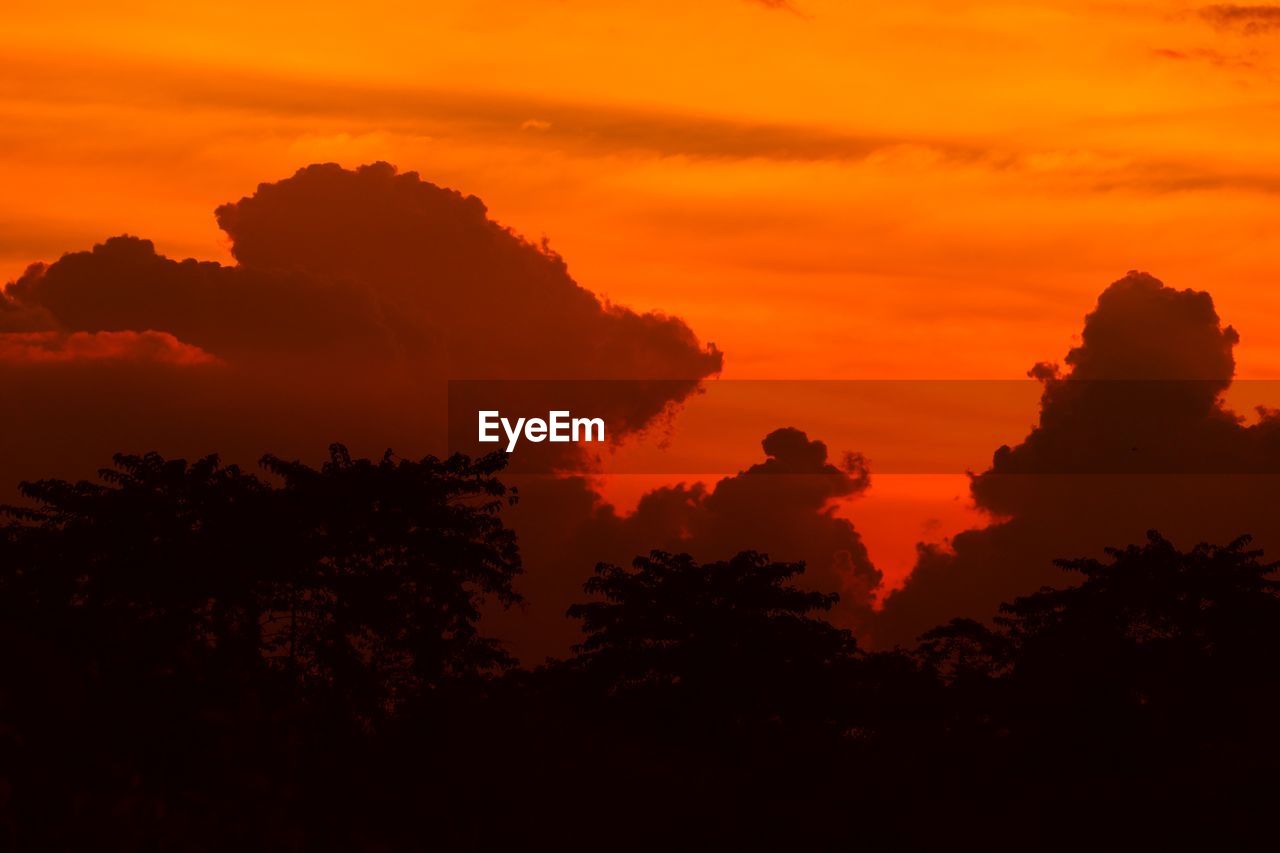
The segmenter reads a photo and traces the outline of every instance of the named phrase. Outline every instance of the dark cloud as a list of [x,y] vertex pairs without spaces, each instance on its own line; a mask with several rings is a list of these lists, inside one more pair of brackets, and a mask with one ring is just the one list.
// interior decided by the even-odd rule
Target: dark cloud
[[[686,380],[689,388],[721,367],[720,353],[702,346],[680,319],[608,305],[571,279],[563,259],[544,247],[535,246],[489,219],[483,203],[380,163],[350,172],[333,164],[305,168],[286,181],[261,185],[256,195],[218,209],[217,217],[231,238],[238,266],[164,258],[146,239],[115,237],[89,251],[67,254],[51,265],[35,265],[8,287],[0,304],[0,330],[82,332],[160,331],[233,363],[307,360],[341,372],[393,367],[414,382],[454,376],[659,378]],[[671,402],[668,384],[648,403],[647,414],[653,416]]]
[[[57,323],[48,310],[38,305],[20,304],[7,297],[4,290],[0,288],[0,333],[36,332],[56,329]],[[29,268],[27,275],[35,275],[43,266],[38,264]]]
[[36,265],[7,287],[0,309],[0,328],[106,331],[159,330],[227,358],[303,353],[331,362],[410,359],[440,376],[559,378],[593,377],[699,379],[720,369],[721,355],[700,345],[690,328],[678,319],[606,304],[571,278],[563,259],[543,246],[535,246],[489,219],[481,200],[444,189],[383,163],[350,171],[333,164],[307,167],[288,180],[261,186],[255,195],[217,209],[218,220],[230,237],[239,266],[164,258],[148,240],[114,237],[88,251],[68,254],[51,265]]
[[255,195],[217,209],[218,222],[230,237],[239,269],[250,273],[338,278],[362,283],[397,312],[431,329],[441,342],[449,376],[473,378],[534,379],[596,378],[699,379],[720,370],[721,354],[701,346],[690,328],[678,319],[607,304],[573,280],[563,259],[544,245],[533,245],[489,218],[482,200],[425,182],[414,172],[400,173],[384,162],[349,171],[334,164],[309,166],[285,181],[261,185]]
[[872,590],[879,584],[880,574],[872,565],[858,532],[848,520],[838,517],[833,502],[861,494],[870,486],[869,470],[860,456],[847,455],[839,467],[830,460],[827,446],[793,427],[772,431],[761,443],[766,459],[708,489],[702,485],[669,487],[651,492],[642,499],[634,515],[613,520],[615,539],[656,543],[649,546],[692,553],[699,560],[724,559],[743,549],[760,550],[781,561],[806,561],[805,584],[818,590],[839,592],[842,600],[835,613],[846,623],[870,607]]
[[[482,202],[380,163],[350,171],[333,164],[312,166],[216,211],[238,265],[164,258],[148,240],[123,236],[30,268],[0,294],[0,390],[7,414],[0,422],[0,477],[7,489],[24,477],[86,477],[120,451],[191,457],[219,451],[229,461],[251,466],[263,452],[314,459],[335,439],[368,456],[390,447],[405,456],[444,452],[445,381],[450,378],[498,376],[508,379],[627,379],[625,398],[600,398],[592,415],[608,417],[618,439],[665,417],[722,364],[719,351],[702,345],[682,319],[605,303],[573,280],[563,259],[543,245],[534,245],[490,219]],[[526,562],[531,574],[551,576],[550,585],[577,587],[596,559],[563,560],[563,542],[575,525],[594,518],[599,500],[587,479],[570,479],[528,478],[523,523],[536,554]],[[589,462],[570,449],[559,462],[572,468]],[[563,602],[554,602],[555,617],[563,621]]]
[[[129,352],[130,362],[192,360],[198,353],[222,364],[222,370],[189,375],[188,382],[214,382],[204,395],[214,405],[200,431],[212,446],[174,434],[161,443],[172,451],[191,453],[234,447],[293,452],[359,436],[407,454],[443,449],[444,379],[457,376],[659,378],[679,381],[637,385],[628,401],[622,433],[644,428],[721,367],[721,354],[700,344],[683,320],[604,303],[572,279],[563,260],[544,246],[533,245],[489,219],[483,203],[380,164],[350,171],[331,164],[305,168],[288,180],[261,186],[253,196],[219,208],[217,215],[232,240],[238,266],[164,258],[149,241],[125,236],[29,269],[0,295],[0,333],[6,333],[7,402],[31,405],[63,420],[49,435],[86,421],[52,363]],[[156,412],[173,404],[171,395],[141,393],[152,374],[135,364],[125,366],[105,387],[119,387],[116,415],[131,413],[141,435],[160,438],[150,426],[168,421]],[[294,428],[287,446],[250,442],[256,425],[293,420]],[[40,399],[24,400],[13,393],[22,362],[42,361],[39,387],[18,383]],[[122,448],[93,433],[81,444],[98,452],[96,464]],[[25,458],[24,474],[39,464],[40,453]],[[68,364],[67,381],[75,385],[80,367]],[[0,476],[12,483],[13,466],[0,464]],[[340,424],[353,427],[353,433],[323,432]],[[49,463],[68,461],[51,451]]]
[[304,353],[329,360],[370,358],[383,359],[419,346],[430,337],[425,325],[409,317],[394,315],[369,285],[323,275],[263,272],[192,260],[176,261],[157,254],[151,241],[127,236],[111,238],[87,251],[69,253],[50,265],[36,264],[4,290],[10,312],[28,314],[30,324],[66,331],[105,332],[160,330],[228,359],[269,357],[272,353]]
[[956,616],[989,617],[1000,602],[1065,580],[1052,564],[1053,559],[1098,553],[1103,546],[1142,541],[1146,529],[1156,528],[1180,542],[1228,541],[1241,533],[1253,533],[1264,546],[1277,547],[1277,506],[1280,465],[1280,418],[1266,411],[1255,425],[1247,426],[1221,400],[1232,379],[1237,332],[1220,323],[1209,293],[1169,288],[1149,275],[1132,273],[1108,287],[1086,319],[1081,344],[1066,355],[1066,370],[1042,363],[1031,371],[1043,384],[1039,422],[1018,446],[998,449],[990,469],[971,480],[974,503],[1001,520],[986,529],[966,531],[954,537],[951,550],[922,546],[917,564],[905,587],[889,596],[875,631],[880,642],[907,642],[926,628]]
[[632,514],[620,515],[613,506],[602,504],[584,480],[558,480],[546,487],[555,499],[520,503],[515,514],[539,521],[522,525],[522,548],[539,562],[556,559],[574,567],[574,572],[530,573],[526,579],[531,598],[555,604],[521,618],[498,617],[497,628],[534,657],[563,653],[578,640],[577,625],[562,618],[567,605],[582,598],[581,583],[598,560],[623,564],[654,549],[693,554],[700,561],[722,560],[748,548],[763,552],[777,560],[805,562],[807,569],[797,583],[816,591],[840,593],[841,599],[829,618],[844,626],[862,626],[870,619],[873,592],[882,579],[853,523],[836,515],[835,501],[860,495],[870,484],[868,469],[862,458],[849,453],[837,466],[830,458],[827,446],[793,427],[772,431],[762,442],[765,459],[709,488],[701,483],[660,488],[645,494]]
[[[413,324],[402,340],[431,343],[429,357],[412,362],[417,393],[441,394],[437,385],[445,379],[531,380],[528,385],[510,383],[495,409],[529,415],[548,409],[547,380],[575,380],[574,404],[563,407],[607,419],[613,441],[642,430],[695,390],[702,378],[720,371],[722,356],[712,347],[703,347],[683,320],[656,313],[640,313],[604,302],[573,279],[564,260],[545,245],[532,244],[490,219],[482,201],[380,163],[350,171],[333,164],[310,166],[287,180],[260,186],[254,195],[217,209],[218,222],[231,238],[238,273],[270,277],[295,276],[356,282],[375,295],[383,314]],[[552,467],[572,467],[584,457],[579,447],[545,444],[524,447],[520,460],[544,459]],[[619,395],[607,383],[584,384],[586,379],[635,380]]]
[[1272,5],[1250,5],[1216,4],[1201,8],[1200,14],[1211,23],[1221,28],[1238,30],[1248,35],[1256,35],[1280,28],[1280,6]]

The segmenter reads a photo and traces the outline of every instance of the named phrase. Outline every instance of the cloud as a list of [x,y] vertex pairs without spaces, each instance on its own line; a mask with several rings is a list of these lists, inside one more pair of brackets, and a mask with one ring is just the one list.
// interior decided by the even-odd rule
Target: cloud
[[1280,6],[1270,5],[1251,5],[1217,4],[1204,7],[1200,10],[1201,16],[1218,28],[1238,30],[1247,35],[1258,35],[1280,28]]
[[254,195],[216,209],[218,223],[232,240],[232,251],[242,272],[264,275],[297,274],[359,282],[392,311],[432,330],[454,377],[517,379],[641,378],[700,379],[721,369],[721,354],[701,346],[691,329],[679,319],[655,313],[642,314],[604,302],[573,279],[564,260],[545,245],[532,244],[490,219],[482,200],[423,181],[415,172],[400,173],[390,164],[378,163],[348,171],[335,164],[311,165],[286,180],[260,186]]
[[1231,54],[1209,48],[1190,48],[1184,49],[1156,48],[1151,51],[1153,56],[1163,59],[1179,62],[1202,62],[1221,69],[1229,69],[1252,70],[1258,67],[1257,62],[1247,56]]
[[[216,216],[231,240],[238,266],[165,258],[146,240],[127,236],[111,238],[87,252],[72,252],[50,265],[36,264],[6,289],[0,304],[0,329],[76,332],[161,331],[234,363],[295,363],[301,359],[344,372],[394,368],[410,383],[453,376],[555,379],[602,378],[682,379],[686,393],[721,367],[721,353],[701,345],[688,325],[677,318],[607,304],[573,280],[563,259],[544,246],[534,245],[488,218],[484,203],[381,163],[351,171],[332,164],[312,166],[281,182],[261,185],[254,195],[218,208]],[[659,414],[671,400],[671,384],[657,386],[636,424]]]
[[[7,490],[24,477],[86,477],[120,451],[192,457],[218,451],[228,461],[251,466],[263,452],[314,459],[332,440],[346,441],[357,454],[379,454],[389,447],[406,456],[444,452],[445,380],[458,377],[548,380],[627,379],[627,395],[599,398],[593,416],[605,416],[623,439],[666,416],[722,365],[722,355],[677,318],[607,303],[575,281],[562,257],[491,220],[482,201],[380,163],[349,171],[334,164],[313,165],[216,210],[217,220],[229,236],[236,265],[166,258],[146,239],[122,235],[29,269],[0,293],[0,393],[7,407],[0,424],[0,479]],[[564,560],[564,537],[595,516],[599,500],[587,478],[526,478],[522,529],[535,546],[526,565],[539,582],[576,588],[595,562]],[[565,467],[585,467],[589,459],[558,444]],[[562,602],[549,611],[564,623]]]
[[[56,322],[50,313],[39,305],[21,304],[7,297],[4,289],[0,288],[0,333],[19,332],[28,332],[52,329],[56,328]],[[27,275],[36,274],[43,266],[37,264],[28,269]]]
[[322,275],[290,273],[264,273],[191,260],[176,261],[158,254],[150,241],[128,236],[113,237],[87,251],[68,253],[52,264],[34,264],[4,291],[9,314],[25,313],[28,323],[65,331],[116,332],[150,329],[160,330],[229,359],[259,358],[302,352],[327,359],[388,358],[430,334],[410,317],[393,317],[371,287]]
[[841,600],[829,617],[844,626],[863,626],[870,619],[873,592],[882,581],[854,524],[836,514],[836,501],[859,496],[870,486],[870,476],[864,459],[849,453],[836,465],[825,444],[790,426],[772,431],[761,442],[765,459],[709,487],[699,482],[660,488],[644,494],[634,512],[624,515],[599,500],[586,481],[572,478],[543,483],[543,501],[522,501],[514,515],[520,525],[522,551],[539,563],[553,560],[567,569],[559,572],[529,573],[525,579],[530,599],[544,603],[538,612],[495,615],[495,628],[533,658],[564,653],[570,644],[581,640],[577,624],[562,619],[569,604],[582,599],[581,585],[599,560],[623,564],[654,549],[693,554],[700,561],[722,560],[748,549],[764,552],[777,560],[806,562],[806,572],[796,582],[815,591],[840,593]]
[[[1008,152],[992,151],[985,143],[926,135],[871,132],[795,122],[768,122],[697,112],[491,91],[458,92],[427,87],[353,83],[220,69],[216,76],[187,68],[127,62],[105,64],[68,55],[53,69],[45,62],[16,55],[0,57],[0,95],[30,96],[22,81],[39,78],[41,96],[53,102],[77,102],[92,96],[97,102],[147,109],[240,110],[284,124],[300,119],[308,128],[321,119],[339,119],[346,125],[362,123],[377,130],[430,136],[459,134],[528,145],[535,138],[558,150],[571,150],[589,156],[614,156],[622,153],[715,160],[764,159],[788,162],[835,161],[861,162],[878,154],[901,149],[926,150],[944,161],[1008,161]],[[524,127],[531,120],[538,123],[534,134]],[[145,90],[137,86],[140,79],[148,81]]]
[[[1271,193],[1280,192],[1280,176],[1263,170],[1216,169],[1202,159],[1181,161],[1146,153],[1130,154],[1104,148],[1087,150],[1099,163],[1093,167],[1078,162],[1079,145],[1063,150],[1057,142],[1016,142],[959,134],[887,132],[873,127],[757,120],[704,112],[496,91],[459,92],[428,87],[326,80],[222,68],[215,74],[187,67],[132,61],[104,63],[89,57],[59,56],[56,63],[16,54],[0,57],[0,95],[32,97],[31,81],[39,80],[39,96],[52,104],[96,103],[143,111],[207,111],[220,117],[229,109],[265,121],[282,133],[295,133],[337,121],[345,132],[456,139],[527,149],[532,147],[584,157],[678,157],[711,162],[770,161],[777,163],[880,163],[916,170],[922,161],[938,167],[969,167],[998,175],[1021,174],[1024,181],[1060,180],[1064,189],[1130,190],[1149,193],[1238,190]],[[1248,65],[1248,58],[1215,57],[1211,52],[1183,51],[1186,55],[1225,65]],[[1062,162],[1060,167],[1045,169],[1045,162]]]
[[50,363],[89,360],[129,360],[183,366],[215,364],[218,360],[198,347],[183,343],[171,334],[153,331],[93,332],[62,333],[54,331],[40,332],[0,332],[0,361],[20,363]]
[[990,468],[971,480],[973,502],[998,520],[991,527],[957,534],[950,550],[921,545],[918,561],[904,588],[889,595],[874,631],[880,643],[909,642],[926,628],[956,616],[989,617],[1001,601],[1067,580],[1052,566],[1053,559],[1099,553],[1103,546],[1138,542],[1153,527],[1181,542],[1226,541],[1248,531],[1265,547],[1280,548],[1276,520],[1280,466],[1280,417],[1264,411],[1258,423],[1248,426],[1222,402],[1234,372],[1235,329],[1221,324],[1209,293],[1167,287],[1149,275],[1133,272],[1106,289],[1085,321],[1081,343],[1066,354],[1066,370],[1040,363],[1030,373],[1043,383],[1039,422],[1017,446],[997,449]]
[[804,585],[826,592],[839,592],[842,600],[834,614],[846,623],[870,608],[872,591],[882,578],[870,561],[867,550],[852,523],[836,515],[835,501],[861,495],[870,485],[870,474],[863,458],[848,454],[839,467],[831,462],[826,444],[793,427],[776,429],[761,441],[766,459],[719,481],[709,490],[701,484],[660,489],[643,496],[635,514],[616,520],[615,538],[674,551],[688,551],[700,560],[724,559],[743,549],[760,550],[781,561],[805,560]]
[[[145,239],[123,236],[30,268],[0,294],[0,333],[41,333],[41,337],[9,338],[0,390],[13,405],[29,404],[60,422],[43,461],[61,466],[71,426],[81,422],[89,434],[77,445],[98,454],[94,466],[122,448],[107,441],[133,440],[126,430],[98,435],[75,413],[75,399],[58,387],[63,377],[50,364],[112,354],[161,363],[217,358],[225,367],[217,376],[186,377],[203,396],[206,419],[194,433],[189,424],[167,435],[141,425],[184,422],[180,412],[158,413],[191,396],[144,392],[156,374],[126,365],[100,384],[123,395],[113,406],[173,453],[225,451],[301,453],[341,438],[372,454],[391,446],[406,454],[444,450],[444,381],[452,377],[665,379],[635,385],[618,420],[624,436],[665,415],[722,364],[722,356],[678,318],[607,304],[573,280],[563,259],[491,220],[483,203],[381,163],[350,171],[333,164],[309,166],[287,180],[261,185],[253,195],[219,208],[216,215],[230,237],[238,265],[165,258]],[[21,376],[21,364],[44,361],[38,385]],[[65,380],[79,388],[85,374],[68,364]],[[34,449],[21,466],[28,475],[43,457]],[[0,478],[14,483],[15,464],[0,464]]]

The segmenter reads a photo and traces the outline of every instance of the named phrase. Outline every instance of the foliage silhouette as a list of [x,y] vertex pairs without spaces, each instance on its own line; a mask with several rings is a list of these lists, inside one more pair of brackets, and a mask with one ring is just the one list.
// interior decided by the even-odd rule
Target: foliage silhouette
[[483,850],[536,847],[629,849],[973,846],[1019,850],[1199,842],[1241,847],[1270,826],[1280,754],[1272,729],[1280,710],[1280,591],[1275,568],[1245,539],[1183,551],[1153,532],[1145,543],[1059,564],[1080,581],[1008,602],[989,624],[961,619],[927,632],[914,649],[869,653],[821,618],[836,597],[792,585],[804,567],[750,552],[702,565],[688,556],[655,551],[626,568],[601,563],[568,615],[581,621],[585,637],[569,659],[522,670],[484,629],[482,602],[518,603],[519,550],[501,511],[515,496],[499,479],[505,457],[359,460],[336,444],[322,468],[265,456],[266,478],[219,463],[120,455],[97,483],[30,482],[0,532],[0,843],[11,849]]
[[[1084,576],[1077,586],[1044,589],[1004,605],[991,627],[960,619],[926,634],[917,653],[947,685],[949,728],[1026,780],[1058,810],[1075,807],[1111,824],[1149,822],[1148,838],[1161,831],[1185,837],[1201,833],[1221,843],[1264,812],[1263,800],[1275,793],[1274,772],[1280,765],[1280,749],[1271,733],[1280,706],[1280,587],[1274,579],[1276,568],[1242,537],[1224,546],[1201,544],[1184,553],[1153,530],[1145,544],[1106,550],[1110,560],[1078,559],[1057,561],[1061,568]],[[1023,819],[1031,823],[1051,821],[1042,804],[1025,803]]]
[[[350,756],[368,747],[371,734],[416,703],[453,701],[436,694],[460,691],[514,662],[477,629],[481,600],[519,601],[511,583],[521,569],[517,544],[498,513],[514,496],[496,479],[503,457],[355,460],[338,444],[321,470],[267,456],[263,465],[280,480],[274,485],[210,457],[195,462],[120,455],[97,483],[50,480],[21,485],[27,504],[2,509],[11,519],[0,539],[0,730],[11,732],[4,744],[25,783],[16,794],[33,832],[68,825],[97,839],[110,826],[137,831],[160,811],[175,825],[189,819],[215,837],[236,827],[223,818],[232,813],[251,826],[262,812],[300,807],[300,791],[314,785],[312,801],[349,788],[332,777],[358,771]],[[29,847],[72,846],[84,839],[58,834],[27,839]]]
[[273,627],[266,641],[270,656],[308,689],[341,690],[352,707],[369,714],[440,686],[447,679],[473,677],[515,663],[496,641],[479,635],[480,604],[488,596],[508,606],[521,600],[510,584],[521,569],[514,533],[505,527],[498,515],[509,493],[493,475],[506,463],[503,455],[490,455],[473,462],[459,455],[443,461],[429,457],[419,462],[396,460],[389,453],[380,461],[352,460],[344,447],[335,445],[321,470],[266,455],[262,465],[284,482],[276,493],[279,524],[290,552],[281,559],[287,570],[270,592]]
[[789,582],[804,569],[803,564],[774,563],[759,553],[743,552],[727,561],[699,565],[689,556],[657,551],[635,560],[632,571],[601,563],[583,589],[604,599],[572,605],[567,615],[582,620],[586,638],[577,648],[576,664],[591,674],[610,692],[652,689],[665,691],[664,705],[699,711],[721,726],[756,721],[834,723],[847,699],[839,694],[850,681],[849,665],[857,655],[854,635],[809,615],[832,607],[838,596],[799,590]]

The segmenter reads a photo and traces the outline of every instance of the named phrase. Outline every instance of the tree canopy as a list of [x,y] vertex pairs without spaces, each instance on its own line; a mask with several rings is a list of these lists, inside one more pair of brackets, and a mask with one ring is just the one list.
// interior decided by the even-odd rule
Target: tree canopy
[[337,444],[320,468],[267,455],[260,476],[220,462],[123,455],[94,482],[28,482],[0,530],[0,839],[16,849],[505,849],[522,846],[715,847],[934,846],[973,836],[1017,849],[1076,845],[1123,824],[1141,831],[1130,842],[1239,838],[1270,818],[1280,754],[1271,730],[1280,711],[1280,590],[1275,569],[1247,539],[1183,550],[1157,534],[1097,558],[1061,560],[1064,583],[1009,602],[988,621],[957,620],[926,633],[914,648],[869,652],[824,618],[837,596],[796,585],[805,566],[746,551],[710,562],[656,550],[625,567],[601,562],[568,612],[584,633],[570,658],[523,669],[485,629],[485,603],[519,604],[520,549],[502,514],[516,496],[500,479],[505,456],[355,459]]

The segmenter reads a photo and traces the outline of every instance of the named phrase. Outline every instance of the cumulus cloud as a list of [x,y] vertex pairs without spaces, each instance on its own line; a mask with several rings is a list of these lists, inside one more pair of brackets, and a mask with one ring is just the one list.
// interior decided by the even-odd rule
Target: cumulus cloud
[[807,562],[804,583],[818,590],[839,592],[842,598],[836,613],[850,615],[867,610],[881,577],[868,558],[867,550],[852,523],[836,515],[835,501],[864,493],[871,480],[863,458],[849,454],[839,466],[832,463],[825,442],[809,439],[805,432],[791,427],[772,431],[761,443],[766,459],[707,488],[700,484],[659,489],[643,497],[634,516],[610,520],[617,538],[675,551],[688,551],[701,560],[723,559],[744,548],[768,552],[773,559]]
[[[389,447],[406,456],[443,452],[446,378],[643,380],[619,384],[627,393],[596,398],[594,416],[607,416],[616,438],[636,433],[666,416],[722,365],[722,356],[678,318],[608,304],[575,281],[562,257],[491,220],[483,202],[379,163],[350,171],[333,164],[311,166],[216,210],[217,219],[230,238],[236,266],[163,257],[148,240],[124,235],[31,267],[0,294],[0,392],[7,405],[0,427],[0,479],[7,490],[24,477],[85,477],[119,451],[194,456],[218,451],[229,461],[251,465],[264,452],[313,458],[336,439],[362,454],[378,454]],[[599,500],[587,479],[530,478],[524,485],[525,503],[541,509],[524,517],[533,547],[529,570],[576,587],[596,559],[562,560],[563,539],[577,523],[593,518]],[[558,444],[570,468],[589,461]]]
[[69,252],[52,264],[35,264],[5,290],[10,314],[25,313],[28,325],[68,331],[107,332],[159,330],[229,359],[258,359],[276,354],[301,353],[332,360],[353,358],[384,359],[417,347],[420,351],[430,336],[428,328],[409,317],[395,316],[368,285],[327,276],[292,273],[266,273],[192,260],[176,261],[158,254],[150,240],[122,236],[110,238],[88,251]]
[[1280,418],[1265,410],[1256,424],[1248,425],[1222,401],[1234,373],[1235,329],[1221,324],[1209,293],[1169,288],[1149,275],[1133,272],[1106,289],[1085,321],[1081,344],[1067,352],[1065,368],[1039,363],[1030,372],[1043,383],[1039,422],[1018,446],[997,449],[990,468],[971,480],[974,503],[1000,520],[988,528],[957,534],[950,550],[922,545],[918,561],[904,588],[890,595],[875,628],[880,642],[908,642],[924,629],[956,616],[989,617],[1001,601],[1067,580],[1052,566],[1053,559],[1096,553],[1104,546],[1140,541],[1146,530],[1155,527],[1180,542],[1226,541],[1244,532],[1256,535],[1261,545],[1276,547],[1277,476],[1280,471]]
[[[4,289],[0,287],[0,333],[41,331],[55,328],[57,323],[47,310],[37,305],[20,304],[7,297]],[[37,272],[43,265],[35,264],[28,271],[29,275]]]
[[642,314],[603,302],[573,279],[564,260],[544,245],[530,243],[489,218],[482,200],[425,182],[415,172],[399,173],[390,164],[378,163],[351,171],[332,164],[310,166],[285,181],[261,185],[255,195],[216,209],[217,220],[232,240],[232,252],[244,271],[332,276],[365,283],[399,312],[430,323],[443,342],[452,376],[541,379],[588,378],[700,379],[721,369],[720,353],[700,345],[691,329],[679,319],[655,313]]
[[[162,257],[148,240],[114,237],[88,251],[70,253],[50,265],[37,264],[8,286],[0,303],[0,330],[80,332],[158,331],[226,360],[270,370],[270,363],[306,361],[340,373],[365,372],[371,382],[383,382],[393,372],[409,385],[446,377],[678,379],[683,385],[656,385],[630,422],[639,427],[722,365],[719,352],[701,345],[683,320],[607,304],[573,280],[562,258],[490,220],[481,200],[439,187],[382,163],[350,171],[333,164],[308,167],[285,181],[261,185],[253,196],[218,208],[217,217],[231,239],[237,266]],[[387,391],[419,396],[424,387],[400,387]]]
[[381,163],[351,171],[332,164],[312,166],[281,182],[261,185],[254,195],[217,209],[217,219],[230,238],[238,266],[164,258],[148,240],[115,237],[87,252],[69,253],[51,265],[36,265],[7,287],[0,322],[38,330],[41,323],[65,331],[160,330],[222,356],[253,356],[304,351],[327,360],[383,360],[399,356],[414,359],[440,376],[558,379],[587,377],[698,380],[719,370],[721,354],[700,344],[691,329],[677,318],[607,304],[573,280],[563,259],[543,246],[533,245],[489,218],[484,203]]
[[[454,377],[667,379],[634,387],[619,423],[626,434],[667,413],[721,365],[721,353],[702,344],[679,318],[608,305],[573,280],[562,258],[491,220],[481,200],[442,188],[381,162],[352,171],[332,164],[309,167],[217,211],[239,263],[233,266],[163,257],[148,240],[121,235],[47,264],[35,264],[0,293],[0,332],[40,336],[6,339],[5,401],[45,412],[59,423],[47,436],[83,423],[86,436],[77,446],[97,453],[94,465],[146,436],[173,452],[189,454],[234,448],[250,452],[309,453],[339,438],[373,454],[390,445],[407,454],[443,451],[444,379]],[[127,432],[95,432],[60,383],[82,384],[81,361],[109,355],[132,362],[98,384],[121,394],[111,405],[117,416],[130,415],[139,431],[126,447],[106,443],[128,437]],[[184,422],[172,392],[145,393],[158,374],[138,366],[217,359],[224,367],[215,375],[191,375],[205,420],[158,436],[155,424]],[[0,477],[12,484],[18,474],[69,473],[65,437],[44,451],[0,465]],[[40,360],[39,384],[21,373]]]
[[549,603],[538,613],[525,614],[523,622],[512,618],[498,619],[498,629],[534,655],[563,653],[572,642],[579,641],[577,625],[562,619],[566,606],[582,598],[581,584],[597,561],[625,563],[654,549],[691,554],[703,562],[724,559],[748,548],[767,553],[775,560],[806,562],[806,571],[797,583],[820,592],[839,592],[841,599],[829,617],[845,626],[863,626],[870,618],[873,591],[882,579],[853,523],[837,515],[835,501],[860,495],[869,487],[870,476],[864,459],[848,453],[836,465],[823,441],[810,439],[805,432],[791,427],[774,430],[761,441],[765,459],[709,487],[699,482],[660,488],[643,495],[634,513],[621,515],[611,505],[602,505],[583,480],[556,481],[553,500],[522,502],[515,514],[539,521],[522,526],[522,549],[534,555],[552,554],[575,571],[527,576],[531,598]]

